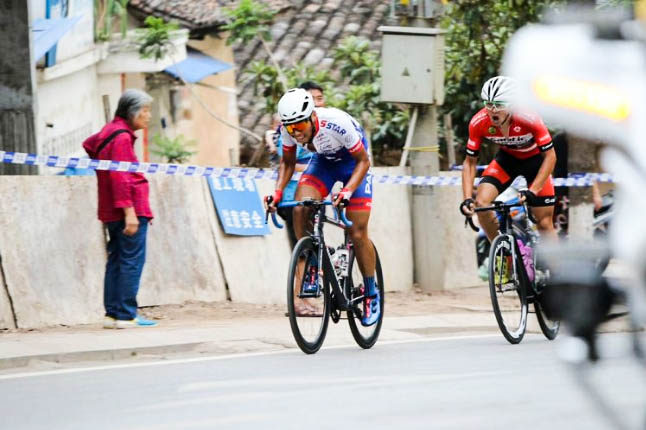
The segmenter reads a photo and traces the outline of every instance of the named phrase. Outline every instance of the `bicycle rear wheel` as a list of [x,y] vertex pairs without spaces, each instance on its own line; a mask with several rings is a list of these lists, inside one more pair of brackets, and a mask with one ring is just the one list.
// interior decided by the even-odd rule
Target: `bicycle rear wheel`
[[[525,279],[522,275],[519,260],[512,258],[512,250],[515,244],[511,236],[499,235],[493,241],[491,245],[489,263],[489,285],[492,304],[497,323],[504,337],[512,344],[520,343],[525,333],[527,322],[528,305],[527,304]],[[518,279],[514,280],[514,273],[518,274]]]
[[[376,323],[370,326],[363,326],[361,323],[361,318],[363,314],[363,300],[354,301],[348,313],[348,320],[353,337],[357,343],[361,348],[368,349],[372,347],[376,342],[379,336],[383,320],[384,312],[385,292],[382,269],[379,256],[375,247],[376,265],[375,281],[379,291],[380,297],[380,316]],[[359,268],[354,252],[352,251],[348,269],[349,276],[345,279],[349,286],[346,291],[351,291],[349,296],[351,300],[364,295],[365,291],[364,286],[363,276]]]
[[294,337],[301,350],[308,354],[317,353],[324,341],[329,321],[330,299],[329,289],[319,276],[318,259],[318,248],[310,237],[304,237],[295,246],[290,263],[287,288],[287,302],[290,325]]
[[540,294],[534,301],[534,307],[537,319],[542,332],[548,340],[553,340],[557,337],[559,330],[560,326],[560,322],[557,320],[552,320],[547,317],[540,302]]

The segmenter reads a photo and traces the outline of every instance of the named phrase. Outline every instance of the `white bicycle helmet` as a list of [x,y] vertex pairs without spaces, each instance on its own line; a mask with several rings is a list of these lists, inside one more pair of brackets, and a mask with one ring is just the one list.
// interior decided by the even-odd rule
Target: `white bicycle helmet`
[[506,102],[508,103],[512,101],[515,90],[515,83],[511,78],[504,76],[497,76],[487,80],[482,87],[481,97],[484,102]]
[[312,114],[314,107],[314,102],[310,93],[304,89],[298,88],[294,88],[287,91],[281,98],[278,103],[278,113],[283,124],[287,125],[308,119]]

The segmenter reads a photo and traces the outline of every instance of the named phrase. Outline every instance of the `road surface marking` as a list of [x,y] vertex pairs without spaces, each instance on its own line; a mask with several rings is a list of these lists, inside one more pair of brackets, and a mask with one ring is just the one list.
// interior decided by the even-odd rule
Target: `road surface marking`
[[[216,356],[187,358],[170,360],[117,364],[98,366],[75,368],[59,369],[44,371],[38,371],[1,375],[0,380],[6,380],[33,377],[65,374],[80,373],[96,371],[129,368],[160,366],[180,364],[213,361],[285,354],[300,352],[299,348],[292,348],[278,351],[270,351],[247,353],[240,353]],[[500,337],[500,334],[488,334],[484,335],[473,335],[446,337],[397,340],[377,342],[376,347],[383,346],[412,343],[434,342],[458,340],[479,339],[495,337]],[[336,345],[323,348],[326,350],[352,348],[357,348],[355,343],[348,344]]]

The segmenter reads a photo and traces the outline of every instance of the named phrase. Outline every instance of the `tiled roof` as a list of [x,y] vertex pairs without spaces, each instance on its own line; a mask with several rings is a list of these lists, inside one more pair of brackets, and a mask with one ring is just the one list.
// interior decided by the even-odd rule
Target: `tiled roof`
[[[132,12],[141,17],[152,15],[163,18],[168,21],[173,20],[179,22],[182,26],[191,30],[201,30],[209,28],[218,27],[226,23],[226,19],[222,11],[223,6],[235,6],[239,0],[130,0],[128,6]],[[272,9],[277,11],[289,6],[290,2],[286,0],[264,0]]]
[[128,4],[129,9],[137,15],[142,16],[152,15],[157,17],[161,17],[168,21],[176,21],[182,26],[192,30],[216,27],[225,23],[224,17],[222,13],[222,5],[230,3],[223,0],[130,0]]
[[[290,6],[282,10],[276,15],[271,29],[272,39],[268,44],[283,68],[302,61],[312,65],[317,64],[323,69],[330,69],[332,62],[332,50],[344,37],[357,36],[370,40],[373,48],[380,50],[381,44],[381,35],[377,28],[381,25],[391,24],[388,20],[391,0],[296,0],[289,2]],[[270,116],[261,114],[264,103],[262,96],[253,96],[253,83],[244,78],[244,70],[253,60],[269,60],[260,42],[245,44],[234,45],[234,56],[237,69],[238,103],[241,126],[252,130],[261,136],[270,124]],[[249,158],[252,146],[256,145],[255,141],[243,136],[241,150],[243,163]]]

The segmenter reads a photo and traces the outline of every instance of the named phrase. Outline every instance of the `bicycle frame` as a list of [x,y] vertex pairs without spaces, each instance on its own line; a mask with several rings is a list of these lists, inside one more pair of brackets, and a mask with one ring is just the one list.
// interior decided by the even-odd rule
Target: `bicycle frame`
[[[350,300],[341,285],[341,281],[337,276],[331,261],[331,258],[325,241],[323,229],[325,223],[344,229],[344,243],[349,244],[347,228],[352,226],[352,222],[347,219],[342,211],[335,207],[340,219],[335,219],[328,217],[325,213],[325,207],[333,204],[329,201],[318,201],[308,199],[298,202],[291,202],[280,204],[279,207],[289,207],[302,206],[314,208],[310,216],[313,222],[313,231],[310,236],[318,249],[318,267],[322,269],[323,273],[319,272],[319,275],[323,274],[323,280],[330,287],[334,297],[336,308],[342,311],[348,311],[355,302],[363,299],[363,295]],[[272,220],[276,227],[282,228],[282,225],[278,222],[274,213],[272,213]],[[321,286],[319,282],[319,291],[315,294],[319,294]]]
[[[498,213],[502,213],[502,221],[499,226],[501,235],[511,236],[510,237],[512,244],[511,254],[514,261],[517,261],[517,248],[516,239],[517,239],[512,227],[512,221],[511,212],[512,208],[522,206],[520,203],[505,203],[495,200],[491,206],[476,208],[474,212],[494,211]],[[519,275],[517,271],[517,264],[513,264],[513,279],[515,285],[519,282]],[[470,218],[467,219],[471,222]]]

